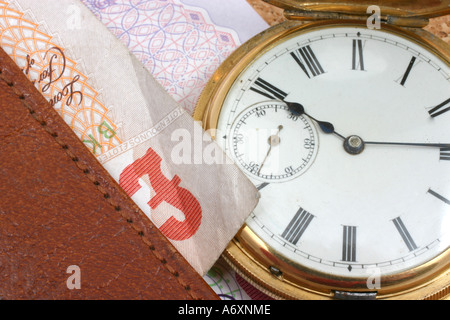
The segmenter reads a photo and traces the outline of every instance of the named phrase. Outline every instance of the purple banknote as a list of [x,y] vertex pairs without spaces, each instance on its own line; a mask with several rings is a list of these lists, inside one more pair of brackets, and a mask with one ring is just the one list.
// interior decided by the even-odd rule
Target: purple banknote
[[81,0],[85,5],[135,54],[172,97],[191,113],[202,90],[211,76],[221,63],[241,44],[254,35],[268,27],[266,23],[252,8],[245,0],[136,0],[132,1],[118,0]]

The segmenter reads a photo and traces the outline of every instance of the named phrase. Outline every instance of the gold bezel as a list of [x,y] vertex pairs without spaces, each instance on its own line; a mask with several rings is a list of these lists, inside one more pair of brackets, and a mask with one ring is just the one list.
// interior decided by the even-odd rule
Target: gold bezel
[[[443,295],[439,298],[448,298],[450,287],[450,249],[448,249],[438,257],[420,266],[398,274],[380,277],[381,289],[371,290],[367,288],[367,278],[342,278],[331,277],[301,266],[294,266],[268,247],[263,241],[245,225],[235,238],[229,245],[224,253],[224,259],[245,279],[266,294],[276,299],[333,299],[336,291],[346,292],[367,293],[376,292],[376,299],[412,299],[417,300],[434,298],[436,296]],[[283,272],[274,275],[270,270],[274,266]]]
[[[284,258],[271,251],[248,227],[244,226],[225,251],[224,257],[238,273],[265,293],[275,298],[292,299],[333,299],[335,291],[356,292],[361,293],[370,292],[366,283],[367,279],[345,278],[330,277],[286,262]],[[235,81],[251,62],[286,39],[298,34],[329,27],[366,26],[364,22],[348,20],[335,20],[314,22],[305,24],[290,20],[271,28],[253,38],[238,49],[221,65],[206,86],[199,100],[194,112],[194,120],[202,122],[204,129],[216,129],[223,103],[229,90]],[[377,298],[415,299],[438,298],[448,298],[450,294],[450,249],[447,249],[444,253],[425,264],[401,273],[381,277],[382,288],[377,291]],[[404,30],[394,26],[382,25],[383,30],[405,38],[423,47],[438,56],[450,66],[450,46],[427,32],[420,30]],[[277,275],[269,271],[269,267],[275,267],[283,272]]]

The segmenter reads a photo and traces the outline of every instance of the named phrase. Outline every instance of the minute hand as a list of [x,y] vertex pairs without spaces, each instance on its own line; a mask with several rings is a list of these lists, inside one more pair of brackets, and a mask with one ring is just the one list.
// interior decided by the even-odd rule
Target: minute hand
[[364,141],[364,144],[369,145],[387,145],[406,146],[410,146],[425,147],[444,148],[450,148],[450,144],[442,143],[414,143],[394,142],[380,142],[368,141]]

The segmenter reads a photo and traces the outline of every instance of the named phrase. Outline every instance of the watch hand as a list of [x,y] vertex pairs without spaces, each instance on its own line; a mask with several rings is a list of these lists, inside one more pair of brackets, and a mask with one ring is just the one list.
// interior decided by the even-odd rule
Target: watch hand
[[442,143],[420,143],[398,142],[385,142],[369,141],[365,141],[358,136],[354,135],[345,139],[344,144],[344,148],[348,153],[353,154],[358,154],[362,153],[365,148],[365,145],[379,145],[402,146],[425,147],[439,148],[445,150],[450,150],[450,144]]
[[414,143],[394,142],[380,142],[368,141],[363,142],[367,145],[367,144],[372,145],[388,145],[407,146],[411,146],[426,147],[445,148],[450,148],[450,144],[434,143]]
[[347,138],[335,131],[333,124],[326,122],[318,120],[306,113],[304,107],[299,103],[284,101],[283,102],[288,106],[289,110],[293,115],[297,116],[306,115],[318,124],[322,131],[327,134],[334,134],[344,140],[344,147],[347,152],[353,154],[357,154],[361,153],[364,149],[364,145],[381,145],[404,146],[430,147],[446,149],[450,148],[450,144],[436,143],[419,143],[397,142],[387,142],[369,141],[365,141],[361,138],[357,136],[351,136],[347,137]]
[[270,146],[268,151],[257,173],[258,177],[262,169],[272,150],[272,147],[278,145],[279,145],[280,141],[279,134],[283,128],[283,127],[284,126],[280,125],[276,134],[269,137],[268,142]]
[[322,131],[326,134],[334,134],[341,138],[341,139],[345,140],[345,137],[335,131],[335,129],[332,123],[318,120],[313,117],[307,113],[306,114],[304,107],[300,104],[286,101],[282,101],[288,106],[289,110],[294,116],[298,116],[305,115],[307,116],[317,123]]

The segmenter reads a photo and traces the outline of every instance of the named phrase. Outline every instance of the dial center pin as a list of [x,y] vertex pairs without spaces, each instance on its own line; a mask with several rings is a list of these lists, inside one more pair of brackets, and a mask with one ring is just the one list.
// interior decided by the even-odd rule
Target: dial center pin
[[346,152],[350,154],[355,155],[359,154],[363,152],[365,147],[365,144],[362,138],[356,135],[352,135],[345,139],[344,144],[344,148]]
[[281,139],[279,135],[280,131],[284,128],[283,127],[281,124],[278,128],[278,130],[279,130],[277,134],[270,136],[268,140],[268,144],[273,147],[280,145],[281,141]]

